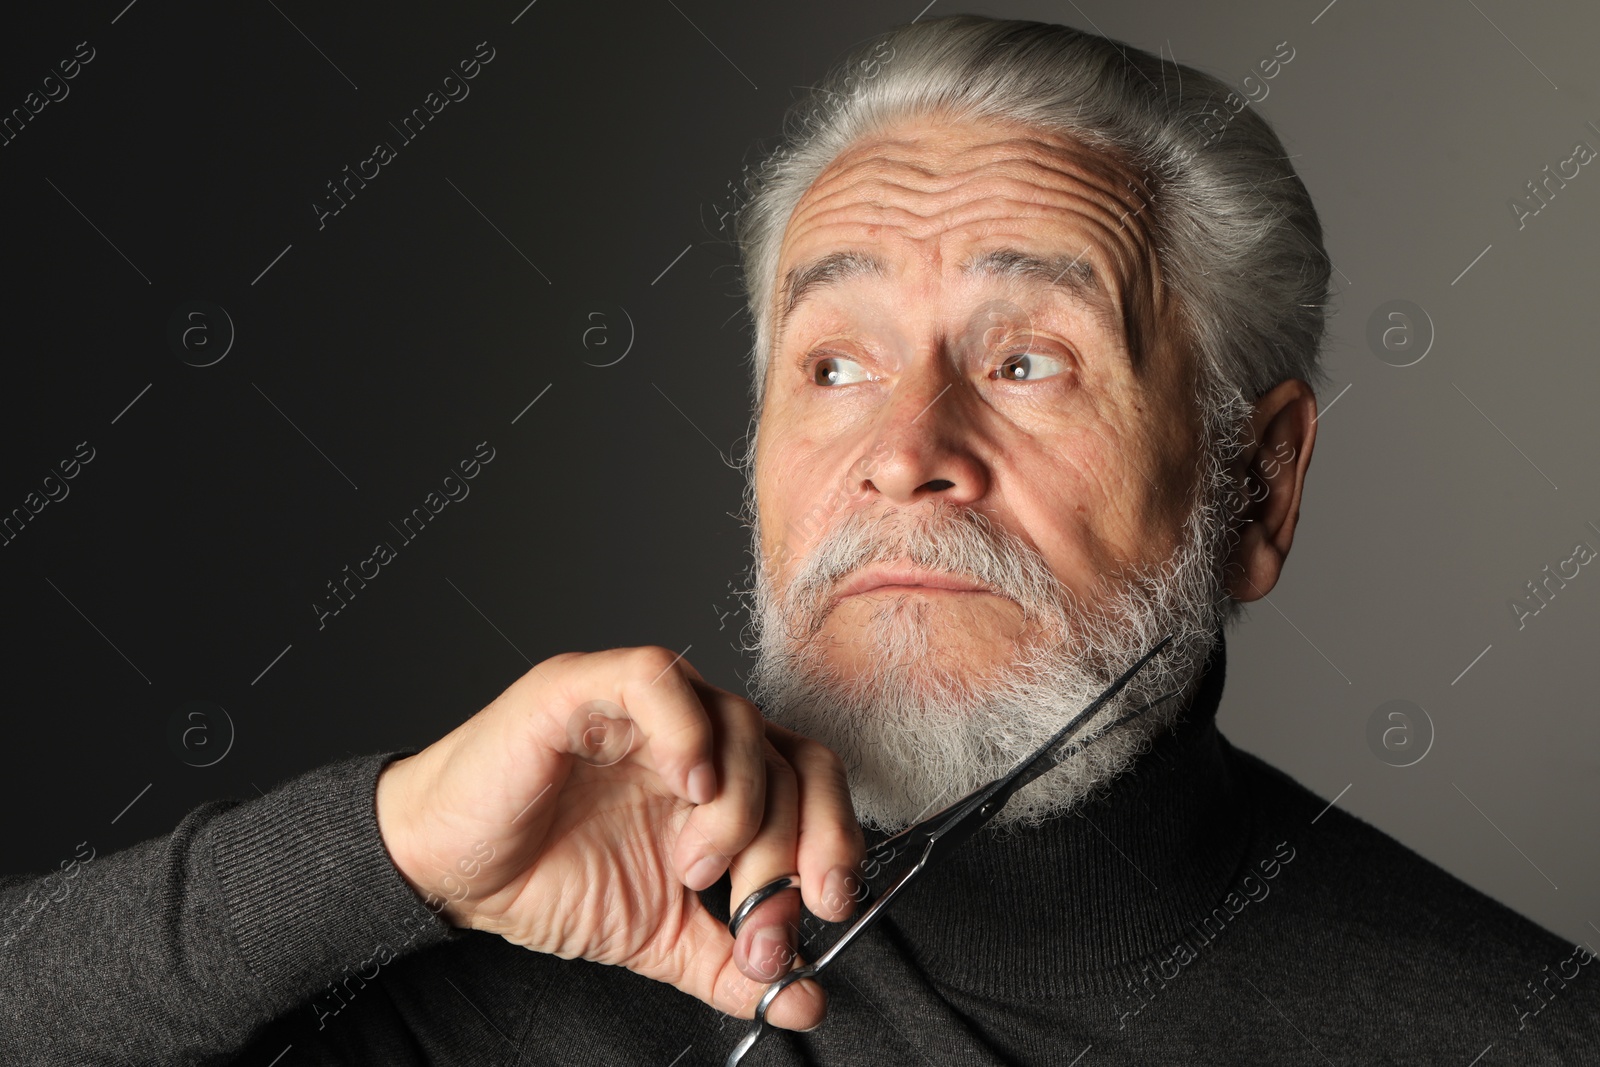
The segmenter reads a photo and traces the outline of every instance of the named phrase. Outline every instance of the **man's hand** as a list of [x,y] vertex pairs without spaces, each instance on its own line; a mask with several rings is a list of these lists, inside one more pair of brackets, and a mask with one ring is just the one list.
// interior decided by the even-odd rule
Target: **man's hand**
[[[531,950],[622,966],[685,991],[720,1010],[749,1018],[767,985],[797,964],[792,938],[799,921],[796,893],[779,893],[751,914],[736,943],[696,896],[731,869],[732,904],[778,876],[799,872],[805,906],[824,920],[839,921],[851,913],[865,846],[839,759],[828,748],[764,720],[754,704],[707,683],[690,664],[662,647],[556,655],[528,672],[483,710],[428,749],[385,767],[377,786],[377,818],[385,844],[401,876],[457,926],[493,932]],[[794,984],[772,1003],[767,1018],[778,1027],[807,1030],[822,1021],[826,995],[808,979]]]

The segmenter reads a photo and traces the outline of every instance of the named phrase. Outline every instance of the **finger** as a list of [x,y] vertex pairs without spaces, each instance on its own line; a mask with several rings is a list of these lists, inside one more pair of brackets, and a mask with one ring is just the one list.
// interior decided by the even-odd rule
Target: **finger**
[[697,805],[685,822],[674,847],[674,865],[686,887],[701,891],[716,882],[732,861],[756,835],[761,826],[766,801],[767,775],[763,721],[752,703],[705,683],[689,682],[713,724],[715,739],[713,758],[720,787],[711,802]]
[[643,738],[642,755],[670,791],[690,803],[708,803],[717,793],[714,728],[681,656],[657,645],[589,653],[562,664],[563,671],[537,671],[539,678],[559,677],[559,692],[536,704],[551,709],[543,725],[554,748],[565,751],[572,749],[570,715],[601,697],[619,705]]
[[[783,989],[769,1006],[765,1014],[766,1021],[773,1026],[790,1030],[808,1030],[817,1027],[824,1019],[829,998],[823,987],[813,979],[807,978],[790,984]],[[719,986],[719,994],[728,998],[734,1006],[724,1009],[745,1019],[753,1019],[756,1007],[772,983],[749,979],[732,964],[731,960]],[[797,959],[794,965],[799,966],[804,962]]]
[[[642,973],[670,983],[719,1010],[746,1019],[752,1019],[756,1007],[771,983],[746,976],[732,960],[734,944],[724,924],[713,917],[695,895],[690,893],[682,926],[668,955],[645,963],[631,960],[628,965]],[[774,1000],[764,1016],[771,1025],[788,1030],[808,1030],[823,1022],[827,1004],[827,994],[815,980],[807,979],[790,984]]]
[[767,736],[795,773],[798,788],[797,863],[805,905],[815,916],[832,922],[849,918],[867,890],[861,871],[865,856],[864,836],[852,806],[845,767],[837,755],[828,747],[771,722],[767,724]]
[[[770,741],[762,743],[766,762],[766,786],[765,808],[760,829],[731,865],[731,901],[737,903],[779,877],[796,873],[798,790],[795,773]],[[798,939],[800,894],[791,889],[775,894],[752,911],[742,923],[733,953],[734,962],[746,976],[759,981],[774,981],[793,966]]]

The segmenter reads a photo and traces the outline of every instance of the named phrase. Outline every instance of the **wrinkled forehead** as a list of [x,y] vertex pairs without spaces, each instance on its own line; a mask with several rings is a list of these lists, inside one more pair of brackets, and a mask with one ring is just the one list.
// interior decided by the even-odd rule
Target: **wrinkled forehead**
[[1119,154],[1060,132],[1010,122],[930,116],[898,123],[855,141],[830,162],[800,198],[786,223],[768,305],[776,339],[804,299],[867,278],[927,281],[935,277],[1003,276],[1077,286],[1078,295],[1123,323],[1130,341],[1144,333],[1163,304],[1148,205],[1152,194],[1141,172]]

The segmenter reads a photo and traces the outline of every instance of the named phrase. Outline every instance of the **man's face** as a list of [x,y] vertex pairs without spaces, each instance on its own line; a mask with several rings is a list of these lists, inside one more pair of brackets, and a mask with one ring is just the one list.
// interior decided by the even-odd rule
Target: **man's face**
[[[794,209],[781,246],[773,304],[775,330],[751,477],[760,560],[754,596],[758,659],[750,683],[767,716],[833,746],[851,771],[852,796],[863,822],[892,829],[1010,769],[1164,633],[1179,638],[1104,715],[1164,692],[1190,692],[1219,625],[1226,523],[1217,518],[1226,469],[1204,432],[1192,365],[1157,273],[1143,183],[1123,165],[1072,140],[1012,126],[931,120],[905,123],[852,146],[823,172]],[[1069,806],[1126,764],[1183,703],[1180,699],[1029,787],[1006,810],[1007,821],[1033,821]]]
[[[1140,176],[1106,155],[1061,137],[1014,127],[923,120],[859,143],[833,162],[796,206],[783,239],[774,298],[774,339],[755,461],[764,555],[779,586],[844,512],[926,512],[939,501],[978,511],[1037,550],[1066,591],[1093,603],[1097,580],[1126,566],[1163,561],[1178,544],[1200,441],[1190,362],[1174,338],[1170,307],[1159,289]],[[1009,660],[1026,623],[1021,605],[1001,594],[890,584],[852,595],[847,581],[818,634],[844,677],[865,669],[874,617],[887,604],[914,604],[933,653],[960,670],[977,673]],[[917,574],[870,574],[861,581],[917,581]]]

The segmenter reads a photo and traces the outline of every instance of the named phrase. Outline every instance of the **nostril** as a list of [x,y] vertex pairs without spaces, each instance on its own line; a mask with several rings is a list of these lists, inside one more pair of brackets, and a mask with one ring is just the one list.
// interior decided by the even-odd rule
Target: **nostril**
[[945,479],[937,479],[926,482],[924,487],[934,491],[943,491],[954,487],[955,482]]

